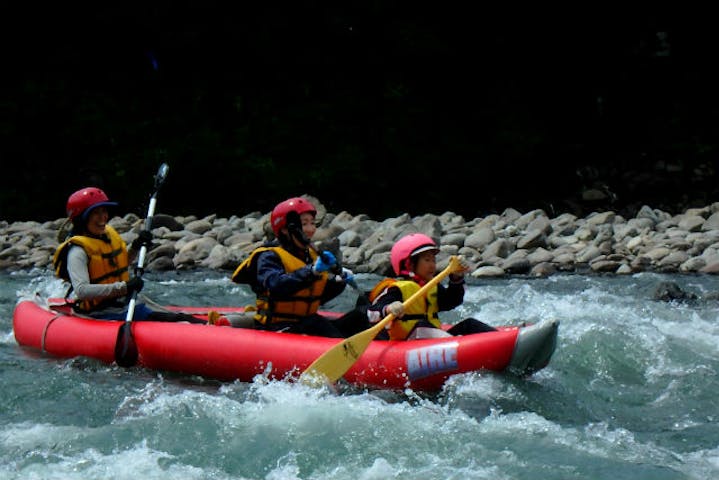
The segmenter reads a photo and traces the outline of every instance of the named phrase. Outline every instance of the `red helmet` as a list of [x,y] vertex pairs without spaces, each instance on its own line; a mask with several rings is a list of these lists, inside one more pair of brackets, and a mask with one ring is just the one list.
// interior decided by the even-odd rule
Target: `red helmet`
[[427,235],[419,233],[412,233],[401,238],[392,246],[390,257],[391,264],[394,270],[396,275],[400,275],[408,273],[404,264],[407,259],[413,256],[426,251],[431,251],[440,252],[434,241]]
[[273,210],[271,214],[270,221],[272,230],[277,237],[281,229],[286,227],[287,223],[287,214],[292,211],[296,212],[299,215],[306,213],[310,213],[314,216],[316,215],[317,211],[313,204],[301,197],[294,197],[279,203]]
[[103,190],[95,187],[86,187],[71,194],[67,202],[66,209],[68,217],[73,220],[81,214],[84,218],[93,209],[100,206],[117,206],[117,202],[111,202]]

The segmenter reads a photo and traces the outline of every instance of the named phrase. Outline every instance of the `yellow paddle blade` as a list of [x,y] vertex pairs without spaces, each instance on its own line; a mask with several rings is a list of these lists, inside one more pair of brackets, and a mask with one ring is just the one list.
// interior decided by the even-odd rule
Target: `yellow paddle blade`
[[358,333],[344,340],[331,348],[311,364],[300,376],[300,381],[305,384],[316,387],[326,384],[331,384],[340,379],[359,358],[373,340],[379,333],[383,329],[387,322],[383,320],[367,330]]
[[[320,386],[324,384],[336,382],[354,365],[373,340],[394,317],[391,313],[372,327],[344,340],[331,348],[312,363],[300,376],[300,382],[310,386]],[[465,267],[457,256],[452,256],[447,267],[406,300],[403,304],[405,309],[451,273],[462,271]]]

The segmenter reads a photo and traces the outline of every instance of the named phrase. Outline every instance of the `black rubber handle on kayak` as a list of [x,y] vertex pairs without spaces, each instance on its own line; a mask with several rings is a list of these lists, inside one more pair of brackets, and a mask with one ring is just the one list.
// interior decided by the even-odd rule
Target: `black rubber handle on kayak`
[[[129,301],[127,313],[125,321],[119,329],[115,347],[114,356],[117,364],[122,367],[130,367],[136,364],[139,356],[137,346],[132,333],[131,324],[134,314],[137,295],[137,291],[133,291]],[[150,232],[152,228],[152,221],[154,214],[158,193],[166,178],[170,167],[164,162],[159,168],[155,178],[154,190],[150,199],[145,223],[144,230]],[[137,264],[135,271],[135,276],[141,278],[144,272],[144,263],[147,250],[146,246],[142,244],[139,254]]]

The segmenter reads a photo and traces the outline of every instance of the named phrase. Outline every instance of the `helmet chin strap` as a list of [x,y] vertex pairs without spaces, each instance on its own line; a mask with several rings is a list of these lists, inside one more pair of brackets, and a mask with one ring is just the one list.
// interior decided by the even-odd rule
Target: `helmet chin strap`
[[292,211],[287,213],[286,220],[286,224],[289,235],[291,239],[295,239],[305,247],[310,244],[310,240],[305,234],[302,228],[299,213]]
[[310,241],[301,229],[298,229],[294,228],[292,229],[288,229],[291,238],[296,240],[304,246],[306,247],[310,245]]
[[311,263],[311,258],[309,252],[310,241],[304,233],[301,228],[289,222],[287,226],[289,246],[284,247],[289,249],[290,252],[296,252],[297,256],[301,255],[301,252],[304,252],[305,260],[306,263]]
[[406,259],[401,262],[400,276],[401,275],[402,275],[406,276],[412,279],[415,275],[412,269],[412,264],[411,259],[412,258],[408,257]]
[[297,232],[298,231],[292,232],[291,230],[290,235],[291,240],[296,240],[299,244],[306,248],[310,245],[310,242],[306,235],[301,231]]

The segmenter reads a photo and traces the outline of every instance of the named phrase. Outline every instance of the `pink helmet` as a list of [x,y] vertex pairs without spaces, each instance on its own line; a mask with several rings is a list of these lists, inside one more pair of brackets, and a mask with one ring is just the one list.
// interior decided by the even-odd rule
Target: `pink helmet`
[[66,209],[68,217],[73,220],[80,215],[86,216],[92,209],[102,206],[117,206],[117,202],[110,202],[108,197],[103,190],[95,187],[87,187],[77,191],[70,195],[67,202]]
[[407,272],[404,266],[405,261],[410,257],[426,251],[430,251],[439,252],[439,249],[434,241],[427,235],[419,233],[412,233],[401,238],[392,246],[390,257],[391,264],[396,275],[400,275]]
[[273,210],[271,213],[270,221],[272,230],[275,235],[279,237],[279,233],[282,228],[286,227],[287,223],[287,214],[292,211],[293,211],[300,215],[304,213],[311,213],[312,215],[316,215],[317,211],[312,203],[300,197],[294,197],[279,203]]

